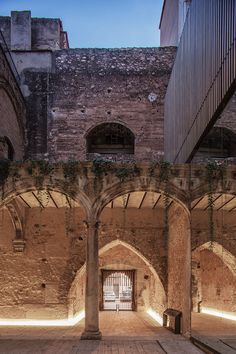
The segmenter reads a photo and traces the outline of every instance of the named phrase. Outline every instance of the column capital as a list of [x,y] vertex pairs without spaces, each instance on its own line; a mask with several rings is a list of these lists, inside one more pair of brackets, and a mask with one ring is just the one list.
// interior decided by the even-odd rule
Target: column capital
[[85,226],[87,229],[91,228],[98,229],[100,226],[101,222],[97,220],[91,220],[93,221],[89,220],[83,220],[83,222]]

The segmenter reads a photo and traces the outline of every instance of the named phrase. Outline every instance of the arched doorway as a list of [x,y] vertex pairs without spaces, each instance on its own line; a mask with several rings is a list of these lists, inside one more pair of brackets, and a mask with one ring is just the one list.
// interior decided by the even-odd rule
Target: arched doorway
[[129,311],[134,310],[134,291],[135,283],[134,285],[135,275],[135,270],[118,270],[116,269],[112,270],[102,269],[102,310],[109,310],[120,311],[124,310]]

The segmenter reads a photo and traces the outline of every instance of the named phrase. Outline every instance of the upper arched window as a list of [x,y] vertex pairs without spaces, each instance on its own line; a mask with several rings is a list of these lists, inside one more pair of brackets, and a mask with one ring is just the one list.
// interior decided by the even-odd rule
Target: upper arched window
[[124,154],[134,154],[134,139],[135,141],[134,135],[129,129],[122,125],[117,123],[104,123],[97,126],[88,134],[87,139],[87,153],[114,154],[120,153]]
[[236,157],[236,134],[233,132],[226,128],[220,127],[214,127],[210,132],[204,139],[198,151],[201,155],[206,155],[210,157],[217,158],[221,158]]

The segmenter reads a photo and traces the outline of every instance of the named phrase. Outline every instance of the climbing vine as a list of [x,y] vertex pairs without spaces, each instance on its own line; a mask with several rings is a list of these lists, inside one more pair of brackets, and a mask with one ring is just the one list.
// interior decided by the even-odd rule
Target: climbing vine
[[214,239],[214,232],[215,234],[214,225],[214,196],[213,192],[215,183],[219,182],[220,180],[223,186],[224,175],[224,171],[225,169],[224,165],[220,165],[216,163],[212,163],[207,164],[206,168],[206,172],[208,187],[208,194],[207,192],[208,199],[208,203],[207,208],[209,212],[209,236],[210,242],[212,247]]
[[164,228],[164,232],[165,238],[167,241],[169,230],[169,212],[168,214],[170,202],[169,185],[170,169],[171,165],[169,162],[165,161],[161,161],[159,164],[159,170],[160,168],[159,177],[161,183],[164,183]]
[[105,175],[105,177],[109,173],[114,173],[117,178],[122,182],[130,178],[140,175],[140,170],[137,166],[136,163],[132,162],[124,164],[118,164],[120,165],[115,164],[109,160],[100,159],[96,159],[93,161],[93,165],[92,170],[95,175],[95,177],[99,178]]

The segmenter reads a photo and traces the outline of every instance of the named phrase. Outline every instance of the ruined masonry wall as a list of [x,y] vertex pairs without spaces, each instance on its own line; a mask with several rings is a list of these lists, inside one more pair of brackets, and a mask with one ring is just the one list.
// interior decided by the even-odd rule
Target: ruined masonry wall
[[[175,55],[176,49],[168,46],[168,48],[141,48],[119,49],[74,49],[57,51],[53,53],[53,68],[50,74],[32,70],[24,72],[24,84],[28,91],[27,99],[29,110],[28,123],[29,138],[28,155],[35,157],[48,157],[51,161],[72,159],[85,160],[91,157],[86,155],[86,136],[91,129],[97,125],[106,122],[115,122],[125,125],[135,134],[135,158],[144,160],[157,159],[163,156],[163,139],[164,99]],[[115,159],[123,159],[123,156],[119,156]]]
[[[66,318],[68,313],[68,297],[72,283],[77,272],[85,262],[86,254],[86,230],[83,223],[85,217],[80,207],[72,210],[60,208],[47,208],[43,210],[37,208],[25,208],[25,233],[26,247],[24,252],[19,254],[13,251],[12,242],[14,238],[14,229],[8,211],[1,209],[0,232],[1,236],[0,253],[0,276],[1,280],[0,299],[0,315],[5,318]],[[143,254],[156,270],[162,281],[166,278],[166,269],[164,265],[166,258],[165,250],[161,239],[162,235],[161,226],[162,215],[160,212],[142,211],[142,219],[138,210],[127,210],[124,222],[124,212],[118,209],[114,212],[107,208],[103,213],[99,238],[99,248],[103,247],[118,237],[135,248]],[[117,257],[122,255],[125,264],[129,264],[130,253],[118,249]],[[75,308],[83,306],[84,286],[78,290],[80,302]],[[151,284],[152,298],[154,302],[157,285]],[[140,292],[143,285],[142,269],[138,281]],[[138,306],[144,308],[144,300],[139,298]],[[138,266],[147,270],[144,263],[140,259]],[[101,265],[107,262],[101,259]],[[84,284],[83,276],[80,284]],[[136,266],[134,261],[131,266]]]

